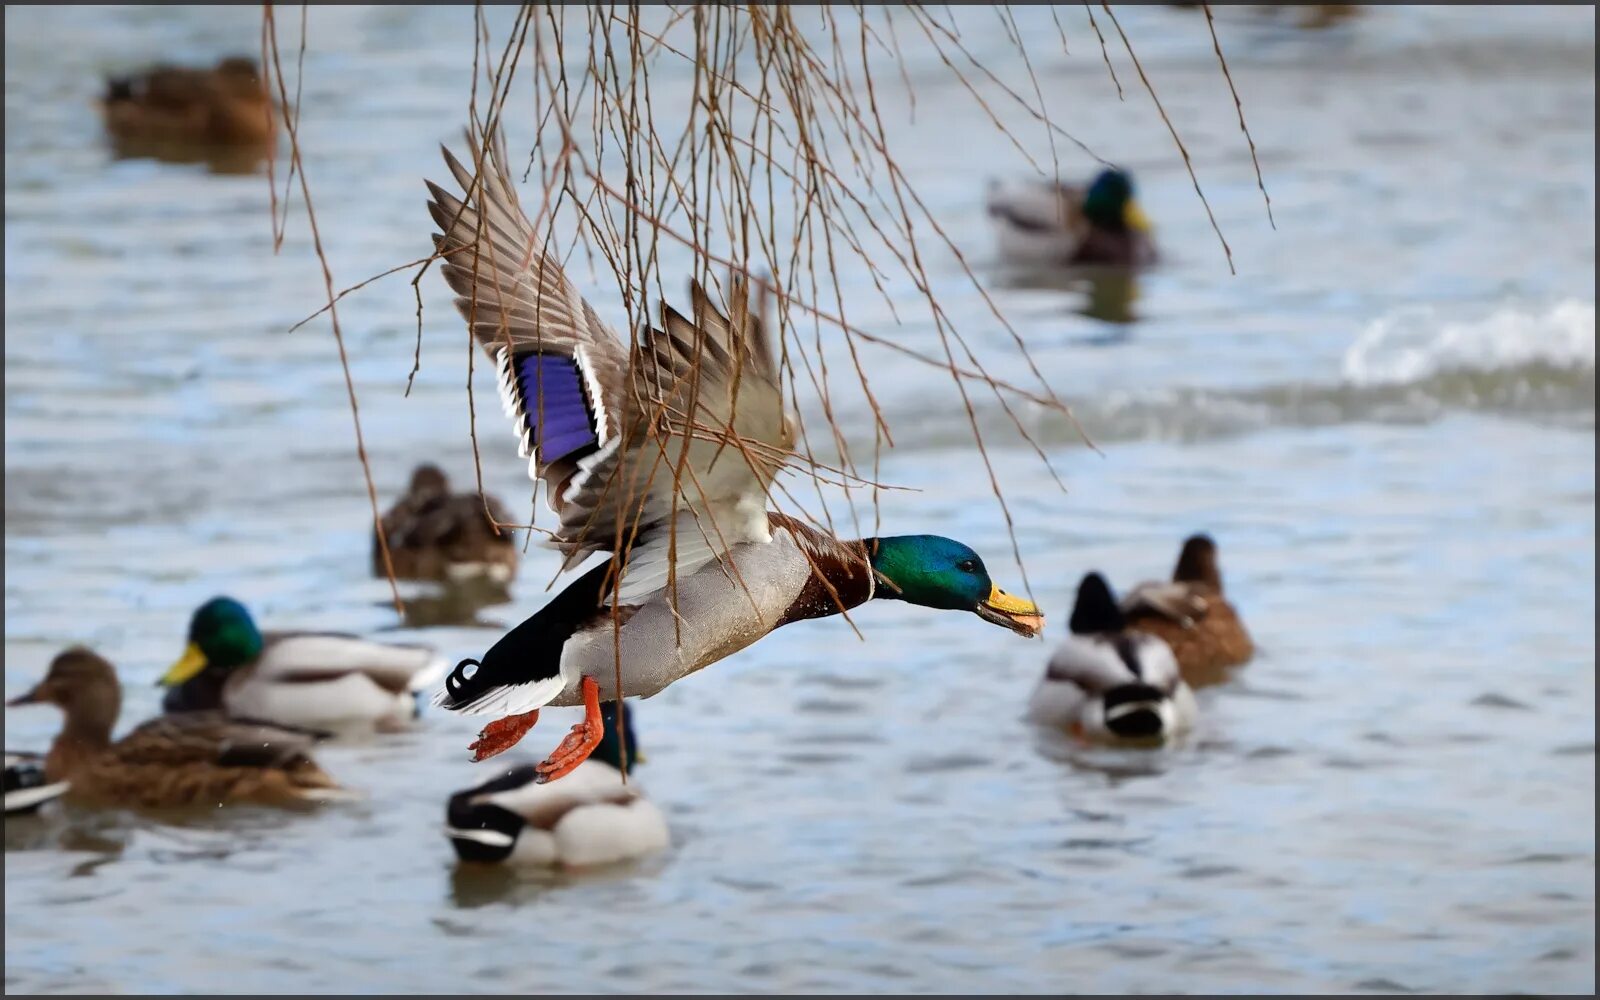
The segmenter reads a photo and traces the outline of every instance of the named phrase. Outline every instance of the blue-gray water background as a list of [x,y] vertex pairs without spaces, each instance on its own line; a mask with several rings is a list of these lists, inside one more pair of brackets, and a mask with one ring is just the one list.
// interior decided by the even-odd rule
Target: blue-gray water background
[[[1127,98],[1120,102],[1081,10],[1066,11],[1067,58],[1047,14],[1018,10],[1053,114],[1101,155],[1133,166],[1169,262],[1142,279],[1131,326],[1085,317],[1080,291],[1004,288],[982,212],[985,179],[1027,170],[930,52],[901,31],[919,115],[892,124],[898,157],[1104,453],[1046,412],[1023,412],[1070,486],[1063,495],[990,403],[981,408],[1035,594],[1054,621],[1042,645],[964,617],[893,605],[863,609],[864,643],[841,620],[792,627],[640,705],[641,781],[669,817],[676,844],[663,859],[599,876],[521,878],[457,873],[441,830],[445,795],[491,773],[464,758],[479,720],[433,713],[408,735],[319,751],[326,768],[368,798],[306,816],[242,809],[180,824],[74,811],[6,826],[7,991],[684,991],[1590,991],[1594,990],[1594,10],[1379,9],[1330,32],[1302,32],[1223,13],[1217,19],[1274,202],[1273,232],[1201,16],[1149,7],[1120,15],[1189,150],[1239,267],[1231,277],[1201,204],[1130,63],[1111,49]],[[69,642],[87,641],[118,664],[126,684],[125,726],[158,710],[153,680],[179,652],[189,610],[218,591],[245,599],[268,627],[334,628],[403,637],[382,582],[367,579],[368,513],[335,346],[323,322],[286,334],[324,295],[298,205],[281,255],[272,255],[265,179],[109,155],[93,105],[103,74],[167,57],[203,61],[258,45],[258,9],[6,8],[5,689],[15,695]],[[458,142],[471,74],[470,9],[313,9],[302,141],[329,255],[341,287],[430,250],[422,177],[439,177],[438,142]],[[1021,713],[1083,571],[1100,568],[1122,587],[1167,572],[1181,536],[1202,528],[1219,539],[1228,584],[1261,650],[1234,682],[1202,693],[1203,723],[1186,744],[1160,752],[1089,751],[1032,732]],[[470,483],[465,333],[436,274],[427,276],[421,374],[409,399],[415,308],[405,277],[384,279],[341,304],[374,471],[386,503],[424,458]],[[880,477],[920,491],[884,494],[884,532],[937,531],[973,543],[1012,586],[1008,539],[947,379],[882,350],[867,357],[897,440]],[[929,263],[945,307],[1008,372],[1008,340],[948,254]],[[486,483],[508,499],[527,496],[526,480],[481,364],[477,381]],[[903,329],[854,273],[851,320],[932,350],[936,335],[902,282]],[[510,604],[484,613],[507,625],[539,607],[555,560],[533,549]],[[43,748],[56,730],[52,711],[7,712],[6,746]],[[453,658],[482,653],[497,628],[420,632]],[[963,17],[963,39],[977,53],[1005,51],[1004,25],[982,12]],[[541,754],[570,720],[554,711],[519,751]],[[1085,176],[1094,164],[1064,143],[1064,171]],[[1041,131],[1012,116],[1036,156],[1049,158]],[[878,86],[904,87],[889,61]]]

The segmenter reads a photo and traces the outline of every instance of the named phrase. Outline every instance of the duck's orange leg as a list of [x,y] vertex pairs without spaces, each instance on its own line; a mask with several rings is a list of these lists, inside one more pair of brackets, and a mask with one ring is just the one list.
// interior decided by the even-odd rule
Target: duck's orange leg
[[480,732],[477,740],[468,747],[473,753],[472,761],[478,762],[499,754],[513,746],[534,726],[539,717],[539,709],[527,713],[509,716],[489,723]]
[[603,721],[600,711],[598,683],[586,674],[581,683],[585,707],[585,719],[574,726],[562,742],[545,761],[535,767],[537,775],[534,783],[541,784],[553,781],[567,774],[588,758],[603,738]]

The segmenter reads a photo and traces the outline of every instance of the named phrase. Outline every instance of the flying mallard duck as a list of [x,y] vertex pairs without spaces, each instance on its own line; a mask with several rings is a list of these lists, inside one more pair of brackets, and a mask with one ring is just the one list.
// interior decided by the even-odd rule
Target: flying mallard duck
[[1070,636],[1053,655],[1030,701],[1030,716],[1039,721],[1070,730],[1095,741],[1164,741],[1191,727],[1198,711],[1194,696],[1182,677],[1170,647],[1157,636],[1130,630],[1104,578],[1092,572],[1081,580],[1070,624]]
[[475,761],[498,754],[521,740],[545,705],[585,705],[585,718],[537,769],[538,782],[559,778],[587,757],[603,737],[599,700],[648,696],[791,622],[836,614],[878,596],[971,613],[1030,637],[1044,622],[1036,607],[995,587],[976,552],[958,542],[928,534],[843,541],[766,508],[768,485],[792,453],[794,420],[785,412],[774,355],[740,283],[729,289],[726,313],[691,282],[692,321],[663,304],[660,329],[645,329],[631,348],[604,325],[550,257],[517,201],[500,147],[488,151],[478,179],[446,150],[445,161],[469,204],[429,181],[431,214],[444,233],[434,237],[459,308],[499,368],[503,398],[534,478],[543,480],[558,522],[552,538],[571,568],[596,551],[613,553],[475,660],[464,660],[450,673],[436,703],[456,711],[497,715],[472,746]]
[[[479,578],[503,586],[513,578],[517,565],[517,550],[514,536],[510,528],[496,528],[489,518],[506,525],[512,519],[498,499],[473,493],[452,494],[445,473],[433,464],[421,464],[414,469],[408,491],[381,519],[397,579],[448,582]],[[372,543],[372,575],[386,576],[376,531]]]
[[274,140],[276,132],[275,109],[253,58],[229,56],[208,70],[162,64],[132,75],[110,79],[101,106],[108,131],[119,140],[204,145],[262,145]]
[[1185,541],[1170,582],[1144,582],[1123,597],[1122,609],[1132,629],[1160,637],[1170,646],[1187,681],[1196,685],[1219,682],[1228,668],[1247,662],[1254,653],[1253,643],[1236,611],[1224,595],[1215,542],[1206,534],[1195,534]]
[[187,650],[159,681],[169,688],[162,705],[167,713],[221,709],[234,716],[292,726],[336,728],[363,724],[392,729],[417,715],[416,694],[433,686],[449,665],[428,646],[381,643],[343,634],[300,632],[261,633],[245,606],[230,598],[218,596],[197,608],[190,621]]
[[7,705],[54,704],[64,712],[64,726],[45,759],[45,776],[50,782],[69,782],[68,799],[100,805],[157,808],[245,802],[280,804],[345,797],[345,793],[307,754],[317,734],[262,723],[233,720],[216,711],[159,717],[144,723],[114,743],[110,738],[121,708],[121,686],[109,662],[82,646],[69,648],[54,659],[43,682]]
[[1155,262],[1156,254],[1149,223],[1136,201],[1132,177],[1116,167],[1103,170],[1086,189],[1046,179],[1031,179],[1005,183],[990,181],[987,209],[997,231],[1000,256],[1010,264],[1037,266],[1113,265],[1133,268]]
[[45,759],[41,755],[19,752],[5,751],[4,806],[6,816],[36,812],[46,802],[59,797],[67,791],[69,784],[64,781],[51,782],[45,773]]
[[[592,754],[557,785],[539,784],[536,765],[522,765],[497,778],[451,796],[447,811],[447,833],[458,856],[463,861],[545,866],[588,867],[638,858],[667,849],[670,838],[665,819],[632,780],[633,765],[640,759],[632,725],[635,708],[630,705],[623,714],[626,741],[619,739],[616,702],[607,702],[600,706],[605,735]],[[627,755],[628,784],[622,780],[624,742]]]

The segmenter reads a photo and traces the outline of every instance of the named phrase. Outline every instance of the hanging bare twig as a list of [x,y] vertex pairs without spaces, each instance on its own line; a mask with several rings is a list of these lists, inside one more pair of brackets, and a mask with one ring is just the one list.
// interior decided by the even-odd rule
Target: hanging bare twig
[[[855,497],[865,490],[876,522],[883,446],[893,446],[890,419],[869,383],[870,351],[882,349],[943,370],[956,392],[1022,568],[1020,546],[980,422],[978,405],[990,395],[1009,428],[1049,466],[1017,408],[1024,403],[1071,417],[965,257],[894,156],[871,51],[901,53],[893,18],[882,12],[882,35],[867,6],[820,8],[803,28],[797,8],[775,5],[680,5],[659,11],[635,5],[523,5],[496,56],[490,54],[487,15],[476,7],[468,117],[475,130],[474,162],[480,166],[496,135],[533,127],[525,177],[532,179],[534,252],[566,269],[583,260],[613,280],[632,350],[679,279],[662,275],[662,248],[689,255],[691,273],[713,298],[729,296],[725,275],[763,276],[775,307],[771,332],[782,393],[791,406],[814,402],[828,433],[801,426],[794,455],[776,456],[728,427],[703,426],[692,392],[683,410],[663,411],[664,400],[638,400],[641,411],[685,426],[681,448],[665,449],[640,481],[604,484],[639,497],[659,475],[673,477],[673,498],[701,491],[686,463],[689,442],[713,440],[750,463],[775,463],[812,478],[819,509],[810,520],[833,531],[830,497],[842,493],[859,528]],[[1029,147],[990,108],[1019,107],[1049,143],[1052,172],[1060,174],[1059,136],[1101,159],[1052,120],[1017,14],[1007,5],[995,12],[1026,73],[1023,81],[1010,81],[964,42],[953,14],[915,5],[905,9],[929,50],[1003,137],[1027,158]],[[926,262],[934,249],[953,258],[1031,375],[1026,386],[998,376],[943,302]],[[907,305],[896,286],[914,287],[936,348],[854,322],[839,275],[857,268],[898,324]],[[298,95],[291,106],[277,57],[272,8],[266,7],[263,30],[290,125],[290,181],[297,175],[327,287],[327,311],[344,360],[336,303],[382,274],[336,293],[318,235],[297,139]],[[1113,11],[1102,5],[1175,142],[1232,268],[1232,259],[1185,149]],[[845,398],[854,390],[865,403],[858,423],[872,425],[870,469],[863,470]],[[407,391],[422,363],[422,279],[437,253],[383,273],[415,267],[417,342]],[[480,494],[484,486],[468,360],[469,432]],[[377,509],[347,362],[346,383],[376,523]],[[1120,98],[1123,94],[1093,10],[1084,5]],[[893,59],[912,113],[916,93],[903,57]],[[625,565],[631,536],[619,520],[614,541]],[[511,116],[512,81],[525,63],[525,87]],[[771,497],[774,507],[800,506],[786,486]],[[690,528],[712,538],[721,530],[708,523]],[[1255,153],[1236,91],[1241,128]],[[531,88],[532,115],[519,111]],[[1233,84],[1212,31],[1223,74]],[[1064,51],[1066,34],[1052,8]],[[842,346],[848,365],[832,358]]]
[[[337,345],[350,405],[357,450],[371,506],[374,529],[396,611],[403,615],[404,607],[395,577],[392,558],[382,523],[376,491],[366,450],[360,420],[358,403],[338,316],[334,279],[321,240],[314,207],[298,140],[299,109],[298,100],[291,109],[287,96],[278,45],[273,5],[266,4],[263,13],[271,58],[267,66],[269,77],[277,80],[284,107],[284,118],[290,141],[291,156],[289,177],[299,176],[306,213],[314,248],[322,270],[332,331]],[[302,52],[304,44],[305,19],[302,19]]]

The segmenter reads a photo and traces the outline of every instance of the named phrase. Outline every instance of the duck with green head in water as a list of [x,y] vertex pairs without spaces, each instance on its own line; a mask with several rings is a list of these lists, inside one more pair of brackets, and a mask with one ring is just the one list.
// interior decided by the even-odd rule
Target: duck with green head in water
[[390,729],[403,725],[417,715],[417,694],[437,683],[447,664],[430,646],[382,643],[347,634],[311,632],[262,632],[243,603],[221,595],[202,604],[191,616],[185,652],[159,681],[168,688],[162,704],[167,713],[225,708],[230,715],[294,726],[337,729],[357,726]]
[[1157,257],[1151,226],[1137,200],[1132,177],[1127,171],[1112,167],[1102,170],[1087,187],[1042,179],[990,184],[987,209],[997,233],[1000,255],[1007,263],[1025,266],[1055,267],[1106,266],[1132,268],[1154,263]]

